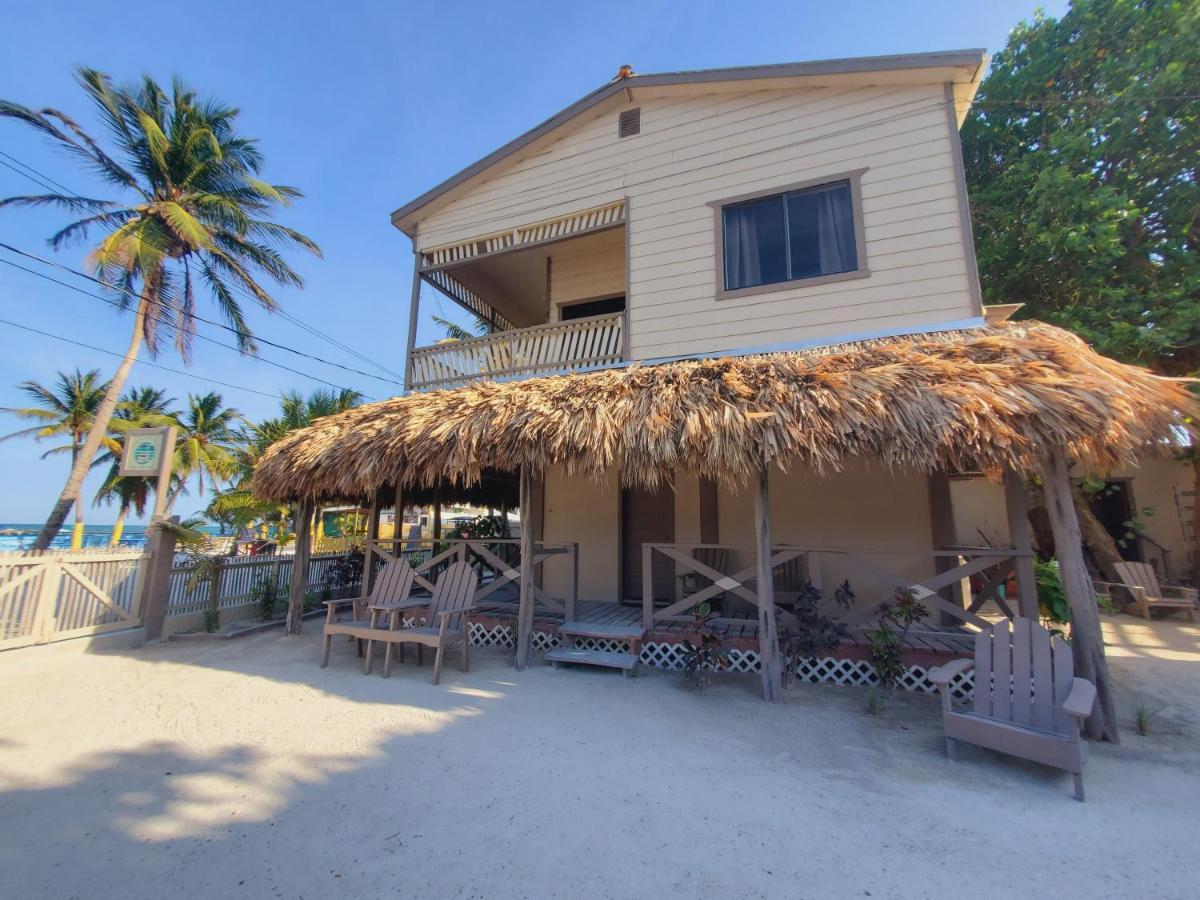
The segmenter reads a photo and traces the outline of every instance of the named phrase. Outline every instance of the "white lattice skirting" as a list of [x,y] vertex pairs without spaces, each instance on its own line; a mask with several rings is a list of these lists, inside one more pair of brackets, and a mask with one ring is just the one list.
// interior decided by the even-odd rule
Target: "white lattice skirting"
[[[793,677],[800,682],[862,686],[877,684],[878,680],[870,661],[822,657],[801,660],[796,663]],[[663,642],[646,642],[642,648],[640,662],[648,666],[673,670],[683,670],[685,663],[682,644]],[[513,648],[514,644],[512,628],[500,623],[489,628],[478,622],[471,622],[472,646]],[[898,681],[898,687],[908,691],[934,693],[938,689],[928,680],[926,667],[910,665]],[[728,653],[728,670],[740,673],[758,672],[761,667],[757,650],[730,649]],[[955,679],[951,686],[952,697],[964,702],[971,697],[973,689],[973,674],[969,672]],[[577,645],[591,649],[629,651],[629,644],[624,642],[579,638]],[[533,649],[543,651],[559,645],[558,635],[534,630]]]

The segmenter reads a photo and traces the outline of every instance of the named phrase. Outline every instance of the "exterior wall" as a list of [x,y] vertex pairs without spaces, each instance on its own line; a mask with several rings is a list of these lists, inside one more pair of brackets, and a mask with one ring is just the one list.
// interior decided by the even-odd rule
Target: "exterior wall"
[[[824,479],[810,472],[781,473],[773,470],[770,483],[772,528],[775,542],[818,548],[865,549],[860,562],[836,553],[821,554],[821,576],[828,595],[839,582],[849,579],[861,604],[874,604],[890,597],[899,580],[915,580],[933,573],[932,542],[926,478],[920,473],[894,473],[864,463]],[[557,472],[546,476],[545,540],[580,541],[580,598],[592,600],[617,600],[620,582],[619,493],[615,476],[599,486],[585,479],[569,479]],[[753,496],[747,491],[732,493],[721,489],[718,498],[719,542],[738,546],[735,566],[749,566],[754,542]],[[675,484],[675,539],[677,543],[700,543],[699,480],[686,473],[677,473]],[[546,587],[560,597],[566,586],[566,568],[553,561],[546,563]]]
[[[616,137],[618,106],[570,130],[549,147],[514,163],[419,223],[420,248],[466,239],[628,198],[627,221],[630,237],[628,301],[633,359],[713,352],[934,324],[978,315],[958,193],[955,146],[942,84],[690,94],[641,101],[642,134],[622,140]],[[868,277],[822,285],[792,285],[749,296],[717,300],[716,239],[712,201],[811,179],[833,177],[861,168]]]
[[[571,478],[560,470],[551,470],[545,474],[543,539],[547,541],[570,541],[579,543],[579,600],[617,600],[620,588],[619,530],[620,526],[620,493],[615,472],[603,483],[596,483],[586,478]],[[564,560],[555,557],[543,565],[543,586],[552,596],[563,597],[567,593],[569,570]]]
[[623,294],[625,290],[625,233],[623,228],[613,228],[587,237],[554,245],[550,252],[550,321],[559,320],[559,304]]
[[[1194,481],[1190,465],[1172,460],[1154,457],[1144,460],[1138,468],[1112,472],[1112,479],[1129,479],[1133,503],[1139,515],[1146,536],[1169,550],[1166,559],[1167,575],[1174,579],[1184,579],[1189,572],[1191,551],[1176,493],[1193,490]],[[995,545],[1009,544],[1010,540],[1007,526],[1003,487],[980,477],[952,480],[951,487],[956,532],[959,543],[978,546],[985,542],[980,532]],[[1153,546],[1145,546],[1147,561],[1157,561],[1158,555]],[[1147,508],[1154,510],[1152,515],[1141,514]]]

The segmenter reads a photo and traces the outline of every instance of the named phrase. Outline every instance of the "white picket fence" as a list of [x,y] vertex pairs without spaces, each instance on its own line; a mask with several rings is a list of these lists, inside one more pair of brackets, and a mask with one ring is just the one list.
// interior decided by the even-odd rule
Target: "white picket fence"
[[[252,592],[256,584],[264,578],[273,582],[282,598],[286,598],[295,557],[289,556],[231,557],[222,559],[217,583],[218,609],[225,610],[250,605],[254,602]],[[172,569],[167,616],[174,617],[201,613],[208,607],[212,585],[207,581],[189,586],[193,569],[192,565],[177,565]],[[319,594],[328,582],[330,568],[334,562],[344,557],[344,553],[313,555],[310,560],[307,584],[309,590]]]
[[134,627],[139,624],[140,584],[148,557],[140,550],[99,548],[90,550],[0,553],[0,650]]

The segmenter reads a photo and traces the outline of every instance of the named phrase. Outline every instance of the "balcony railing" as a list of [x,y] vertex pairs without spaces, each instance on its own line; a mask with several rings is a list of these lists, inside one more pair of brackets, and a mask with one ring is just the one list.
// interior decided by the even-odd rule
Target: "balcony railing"
[[624,313],[616,313],[545,324],[527,328],[510,330],[478,338],[448,342],[413,350],[411,387],[416,390],[457,387],[473,381],[524,377],[606,367],[624,359]]

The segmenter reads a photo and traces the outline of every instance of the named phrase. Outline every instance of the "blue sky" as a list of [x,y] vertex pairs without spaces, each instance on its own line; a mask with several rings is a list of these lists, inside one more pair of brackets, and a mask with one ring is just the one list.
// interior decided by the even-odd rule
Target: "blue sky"
[[[322,3],[213,0],[204,4],[39,2],[8,0],[5,13],[6,53],[0,56],[0,96],[32,106],[56,106],[90,124],[92,116],[71,74],[77,63],[99,68],[122,82],[149,73],[165,83],[177,73],[198,90],[240,107],[243,134],[260,138],[270,180],[300,186],[307,196],[281,217],[320,242],[325,259],[294,257],[308,287],[276,294],[292,314],[398,372],[402,370],[411,268],[410,243],[388,221],[390,211],[611,78],[623,62],[645,72],[973,47],[1001,48],[1011,27],[1040,6],[1059,16],[1066,3],[999,0],[970,4],[945,0],[714,2],[611,4],[554,2]],[[128,338],[129,318],[91,299],[0,264],[0,317],[104,348],[122,349]],[[238,386],[216,388],[196,378],[136,366],[130,384],[164,386],[176,399],[212,388],[252,419],[274,413],[278,391],[318,389],[320,383],[198,341],[190,373]],[[15,385],[25,378],[51,382],[59,368],[97,368],[110,375],[117,359],[0,325],[0,407],[26,405]],[[0,521],[42,521],[67,474],[65,456],[42,461],[33,441],[0,442]],[[0,149],[82,194],[102,197],[100,186],[19,123],[0,119]],[[67,221],[60,212],[0,209],[0,241],[48,256],[45,238]],[[276,317],[253,312],[251,324],[262,337],[365,369],[348,354]],[[387,384],[263,348],[264,356],[378,398],[395,389]],[[0,197],[42,190],[6,168],[0,168]],[[88,250],[81,245],[56,254],[60,262],[79,269]],[[109,523],[114,509],[89,510],[89,522]],[[22,427],[16,418],[0,415],[0,434]],[[164,352],[155,362],[182,369],[179,357]],[[184,515],[203,505],[195,496],[180,501]],[[212,309],[201,295],[201,315]]]

